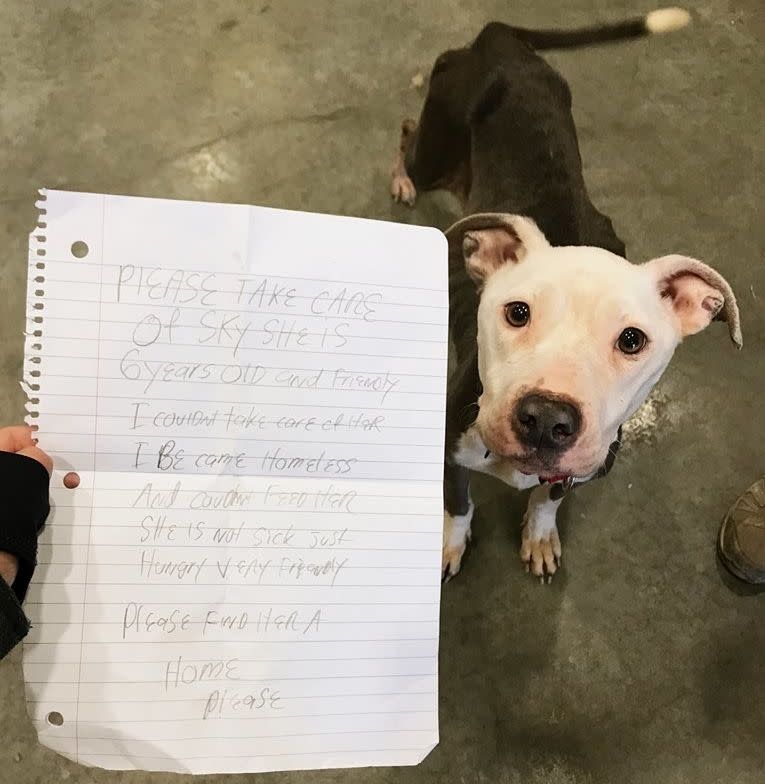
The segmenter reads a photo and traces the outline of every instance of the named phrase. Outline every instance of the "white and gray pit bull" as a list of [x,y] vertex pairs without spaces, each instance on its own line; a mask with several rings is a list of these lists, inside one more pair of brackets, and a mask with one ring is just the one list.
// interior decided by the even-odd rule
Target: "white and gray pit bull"
[[727,321],[732,342],[740,348],[743,340],[735,297],[723,277],[701,261],[682,255],[667,255],[637,266],[629,262],[608,218],[593,207],[584,184],[568,85],[534,50],[579,45],[678,29],[689,21],[686,11],[664,8],[643,18],[608,27],[566,32],[529,31],[492,22],[469,47],[444,53],[436,60],[420,122],[405,120],[392,180],[393,197],[412,204],[417,189],[447,188],[461,197],[467,216],[446,231],[450,249],[450,332],[456,351],[457,369],[449,383],[444,484],[443,579],[457,574],[470,535],[473,506],[469,492],[469,469],[490,474],[519,489],[532,488],[522,532],[521,557],[533,574],[550,579],[560,565],[561,549],[555,514],[567,489],[607,473],[619,448],[621,425],[636,411],[663,373],[680,341],[717,320]]

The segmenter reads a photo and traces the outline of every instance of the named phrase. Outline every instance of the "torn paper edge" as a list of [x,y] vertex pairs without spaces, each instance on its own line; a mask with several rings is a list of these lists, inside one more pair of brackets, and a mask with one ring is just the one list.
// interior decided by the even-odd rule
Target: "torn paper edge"
[[38,213],[37,221],[29,236],[26,312],[24,335],[24,352],[22,388],[26,396],[25,408],[27,413],[23,420],[30,426],[36,425],[39,414],[39,409],[41,382],[41,372],[44,332],[44,305],[47,229],[47,189],[39,189],[39,198],[35,203]]

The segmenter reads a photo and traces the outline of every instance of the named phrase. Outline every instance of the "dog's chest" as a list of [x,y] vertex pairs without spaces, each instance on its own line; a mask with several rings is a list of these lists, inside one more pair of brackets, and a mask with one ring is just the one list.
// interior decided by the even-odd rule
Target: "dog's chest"
[[463,467],[490,475],[517,489],[526,489],[539,485],[538,477],[525,474],[511,467],[505,459],[487,453],[487,449],[474,424],[461,436],[451,456],[452,461]]

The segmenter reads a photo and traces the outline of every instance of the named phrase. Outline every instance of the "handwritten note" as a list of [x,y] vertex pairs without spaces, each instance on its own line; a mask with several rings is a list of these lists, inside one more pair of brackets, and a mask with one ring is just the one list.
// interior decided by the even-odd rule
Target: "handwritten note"
[[[417,764],[437,742],[437,667],[442,509],[441,489],[448,313],[445,240],[433,229],[261,208],[46,191],[30,251],[25,377],[30,420],[56,461],[52,515],[40,543],[40,565],[27,607],[36,622],[23,654],[29,709],[42,743],[79,762],[114,769],[142,769],[200,773]],[[81,486],[69,491],[60,478],[69,469],[80,472]]]

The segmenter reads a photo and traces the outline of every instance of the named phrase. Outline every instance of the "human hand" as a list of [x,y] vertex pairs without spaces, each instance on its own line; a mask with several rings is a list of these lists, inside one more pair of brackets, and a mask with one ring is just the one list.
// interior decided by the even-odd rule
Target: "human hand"
[[34,436],[34,431],[27,425],[0,427],[0,450],[25,455],[39,461],[51,475],[53,466],[53,459],[37,446],[38,441]]

